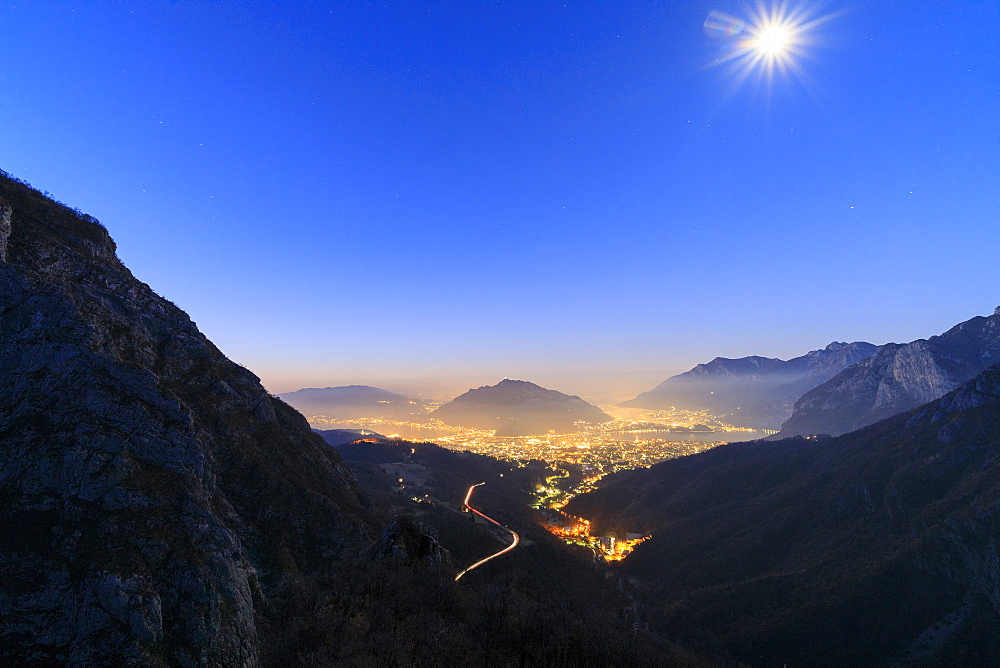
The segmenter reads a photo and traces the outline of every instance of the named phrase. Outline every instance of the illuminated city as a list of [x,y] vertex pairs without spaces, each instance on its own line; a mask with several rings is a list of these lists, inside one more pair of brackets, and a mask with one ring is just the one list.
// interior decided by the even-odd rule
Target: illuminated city
[[543,518],[546,529],[568,543],[588,547],[608,562],[628,557],[634,547],[650,536],[629,533],[623,537],[591,535],[589,521],[566,514],[561,510],[574,496],[594,489],[603,477],[619,471],[647,467],[668,459],[697,453],[728,442],[753,439],[772,432],[733,426],[706,412],[675,409],[642,412],[612,407],[614,415],[631,415],[598,425],[579,424],[580,430],[569,434],[550,433],[530,436],[496,436],[495,432],[451,426],[433,418],[426,418],[419,422],[379,418],[338,418],[314,414],[308,418],[314,429],[352,428],[375,432],[393,438],[430,442],[457,451],[464,451],[517,462],[540,460],[548,464],[553,472],[534,490],[536,508]]
[[652,536],[628,532],[624,538],[618,539],[613,536],[590,536],[590,522],[582,518],[575,517],[559,512],[558,517],[550,520],[546,527],[550,532],[559,537],[569,544],[579,545],[591,548],[606,561],[618,561],[627,557],[635,546]]
[[566,463],[579,465],[597,480],[606,475],[620,470],[650,466],[660,461],[699,452],[722,443],[757,438],[775,432],[733,426],[706,412],[674,409],[644,412],[635,419],[621,418],[598,425],[580,424],[580,431],[567,434],[551,433],[527,436],[496,436],[494,431],[451,426],[432,418],[416,421],[379,418],[348,418],[311,415],[308,420],[316,429],[359,429],[375,432],[393,438],[435,443],[453,450],[466,451],[512,461],[541,460],[551,464]]

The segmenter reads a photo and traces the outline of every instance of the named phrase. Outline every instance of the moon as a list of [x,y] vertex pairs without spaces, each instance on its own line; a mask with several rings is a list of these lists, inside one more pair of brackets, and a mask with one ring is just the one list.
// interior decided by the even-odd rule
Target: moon
[[792,29],[784,25],[777,24],[764,27],[754,38],[751,46],[757,53],[766,58],[779,58],[788,52],[794,42]]
[[778,79],[790,77],[808,86],[812,84],[803,67],[817,41],[816,29],[842,12],[838,12],[817,16],[814,11],[818,8],[805,3],[792,5],[790,0],[759,0],[743,18],[733,17],[718,11],[710,11],[703,24],[705,34],[721,43],[713,65],[727,66],[734,73],[733,84],[738,87],[749,81],[769,89]]

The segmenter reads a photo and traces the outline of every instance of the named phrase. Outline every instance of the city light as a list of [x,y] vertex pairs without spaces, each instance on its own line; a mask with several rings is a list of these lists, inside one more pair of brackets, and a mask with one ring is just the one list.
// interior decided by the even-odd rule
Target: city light
[[[647,467],[665,460],[700,452],[727,442],[757,437],[762,431],[732,425],[705,411],[671,409],[640,412],[635,419],[617,419],[601,424],[577,423],[578,432],[563,434],[550,433],[525,436],[497,436],[495,431],[449,426],[433,418],[412,421],[378,418],[337,418],[321,415],[311,415],[308,420],[316,429],[357,428],[384,433],[391,432],[393,437],[430,442],[452,450],[483,455],[523,465],[530,461],[545,461],[552,472],[532,490],[534,507],[544,519],[545,528],[568,543],[588,547],[607,562],[625,559],[638,544],[650,537],[642,534],[627,534],[623,537],[592,535],[589,521],[566,514],[562,510],[573,497],[594,490],[601,479],[618,471]],[[429,474],[425,466],[385,464],[380,467],[394,477],[401,488],[413,481],[419,487]],[[570,466],[577,472],[571,481]],[[411,456],[417,449],[410,447]],[[469,495],[463,505],[468,506]]]

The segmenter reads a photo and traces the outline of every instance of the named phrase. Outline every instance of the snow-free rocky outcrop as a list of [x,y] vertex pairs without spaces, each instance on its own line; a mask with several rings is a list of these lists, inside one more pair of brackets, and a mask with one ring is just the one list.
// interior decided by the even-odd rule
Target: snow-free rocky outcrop
[[0,528],[0,658],[5,665],[256,665],[261,652],[261,628],[274,625],[272,605],[288,583],[334,560],[362,552],[374,535],[348,469],[297,412],[267,393],[252,373],[227,359],[182,311],[133,277],[117,258],[114,243],[98,221],[51,201],[19,181],[0,174]]
[[753,356],[735,359],[718,357],[706,364],[700,364],[687,372],[671,377],[653,389],[621,405],[653,409],[676,407],[693,410],[706,410],[715,415],[725,416],[726,420],[742,426],[776,429],[791,415],[795,401],[806,392],[828,380],[846,368],[874,354],[878,347],[868,342],[836,342],[789,360]]
[[972,318],[953,327],[943,334],[905,344],[890,343],[880,347],[874,355],[847,368],[829,380],[806,393],[795,403],[794,412],[783,425],[777,438],[799,435],[824,434],[836,435],[852,431],[941,397],[1000,361],[1000,307],[990,316]]

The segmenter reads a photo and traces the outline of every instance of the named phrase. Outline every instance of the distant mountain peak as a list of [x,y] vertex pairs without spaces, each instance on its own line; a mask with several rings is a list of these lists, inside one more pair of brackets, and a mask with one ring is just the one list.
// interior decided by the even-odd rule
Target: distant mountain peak
[[461,426],[484,429],[495,429],[500,435],[521,435],[540,434],[552,430],[566,433],[578,430],[576,422],[600,423],[612,420],[610,416],[579,397],[544,388],[532,382],[505,378],[494,386],[483,386],[470,390],[437,409],[432,415],[446,423]]
[[[506,377],[496,385],[491,387],[501,387],[507,388],[509,387],[536,388],[542,391],[544,388],[532,382],[507,378]],[[491,386],[481,386],[484,387],[489,387]]]
[[277,395],[292,406],[309,414],[346,419],[352,419],[366,417],[402,418],[420,411],[420,402],[412,398],[375,387],[364,385],[351,385],[320,388],[307,388]]
[[534,383],[527,381],[505,378],[495,385],[485,385],[468,391],[454,400],[481,401],[485,399],[498,398],[505,400],[514,400],[536,396],[555,391],[546,389]]
[[[358,390],[386,392],[386,390],[366,385],[347,385],[343,386],[330,386],[319,388],[312,387],[308,388],[304,388],[294,391],[303,393],[324,392],[335,391],[339,392],[360,391]],[[293,392],[283,393],[284,394],[293,394]]]
[[836,435],[855,430],[940,397],[1000,361],[1000,312],[990,316],[977,316],[958,324],[941,334],[903,344],[892,343],[879,347],[874,354],[851,366],[805,393],[795,402],[794,411],[782,425],[778,438],[821,433]]
[[738,362],[743,362],[757,364],[764,362],[783,361],[776,358],[768,358],[766,357],[753,355],[740,358],[729,358],[718,356],[707,364],[702,364],[697,366],[706,366],[718,364],[724,364]]
[[652,390],[641,394],[623,405],[655,409],[673,406],[695,410],[705,410],[730,419],[741,426],[776,428],[790,416],[795,400],[814,387],[824,382],[849,366],[873,354],[878,347],[870,343],[833,341],[825,347],[786,361],[762,356],[749,356],[736,359],[717,357],[707,364],[699,364],[689,371],[669,378]]

